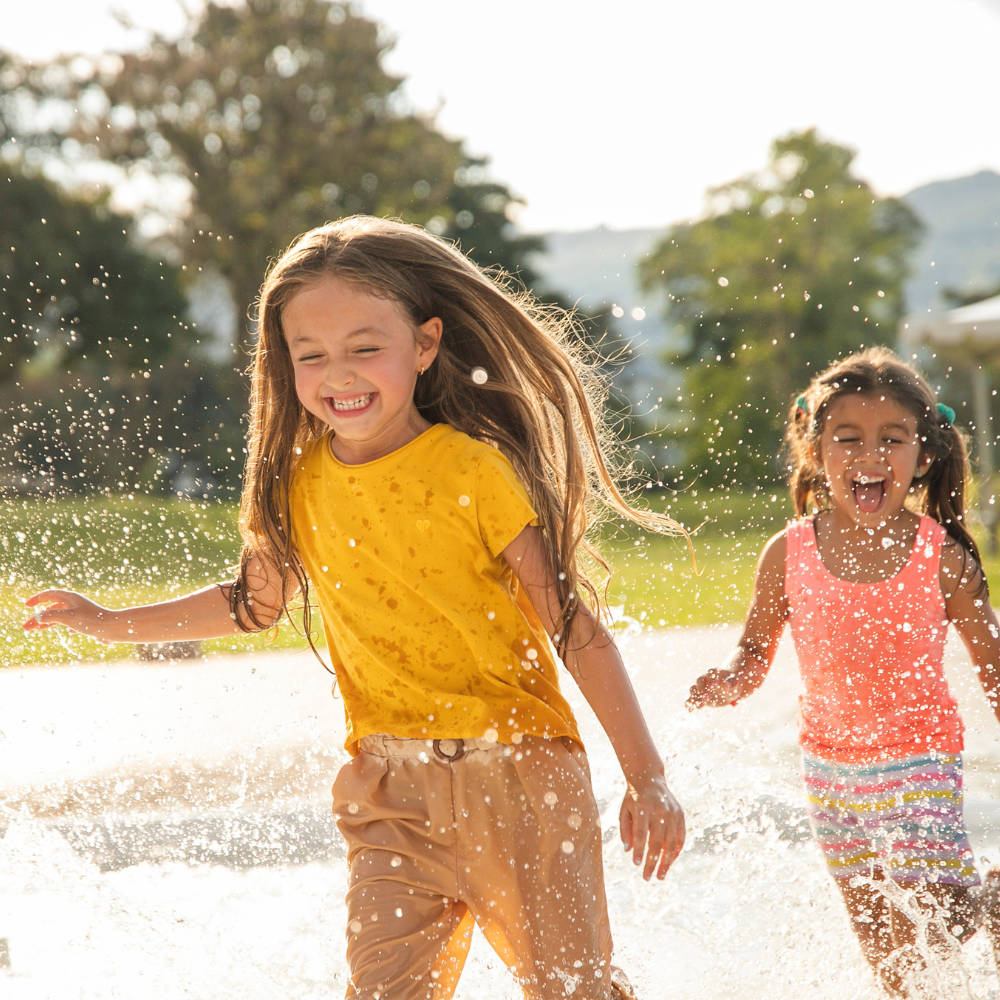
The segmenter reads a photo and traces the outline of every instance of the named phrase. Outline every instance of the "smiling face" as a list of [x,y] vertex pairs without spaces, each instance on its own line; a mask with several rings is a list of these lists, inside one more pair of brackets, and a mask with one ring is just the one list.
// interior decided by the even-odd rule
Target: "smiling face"
[[415,328],[395,301],[375,296],[339,278],[327,276],[294,295],[282,310],[282,323],[293,366],[297,396],[306,410],[333,428],[332,450],[340,460],[351,465],[369,461],[398,449],[431,426],[417,411],[413,397],[417,375],[435,359],[443,327],[437,317]]
[[901,513],[912,482],[917,473],[924,474],[932,460],[923,454],[916,416],[889,396],[872,394],[846,394],[834,400],[826,411],[816,456],[824,470],[835,512],[864,528],[876,528],[896,518]]

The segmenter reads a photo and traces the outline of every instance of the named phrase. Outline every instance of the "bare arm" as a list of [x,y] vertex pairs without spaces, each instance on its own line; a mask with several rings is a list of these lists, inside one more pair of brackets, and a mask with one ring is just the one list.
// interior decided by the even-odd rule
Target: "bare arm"
[[1000,722],[1000,631],[995,613],[982,585],[984,578],[981,570],[969,557],[963,557],[964,550],[957,545],[946,545],[942,552],[940,580],[948,617],[955,626],[965,645],[993,711]]
[[[566,665],[610,739],[629,785],[620,815],[621,836],[627,850],[632,850],[635,864],[641,864],[645,852],[644,878],[649,879],[656,868],[661,879],[682,849],[685,835],[684,814],[667,786],[662,762],[651,736],[618,651],[609,634],[582,602],[567,641]],[[555,585],[548,570],[541,530],[528,526],[503,552],[551,637],[558,627],[560,604]]]
[[784,591],[786,540],[783,531],[770,539],[761,554],[756,571],[754,591],[743,632],[736,649],[725,666],[707,671],[692,686],[687,704],[689,709],[710,706],[716,707],[735,704],[752,693],[761,685],[769,670],[788,616],[788,609]]
[[[153,604],[117,610],[103,608],[78,593],[62,590],[47,590],[34,595],[24,603],[29,607],[49,604],[24,623],[25,630],[62,625],[106,643],[123,642],[148,643],[205,639],[245,632],[231,612],[229,602],[232,583],[212,585],[179,598]],[[247,576],[258,621],[270,623],[276,620],[283,602],[281,578],[277,570],[258,559],[251,562]],[[249,616],[243,614],[243,624],[250,625]]]

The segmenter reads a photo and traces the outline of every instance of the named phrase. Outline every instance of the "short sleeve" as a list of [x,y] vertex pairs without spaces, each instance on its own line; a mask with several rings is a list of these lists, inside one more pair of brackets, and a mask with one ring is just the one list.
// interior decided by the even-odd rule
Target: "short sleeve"
[[527,492],[508,459],[500,452],[492,448],[481,457],[476,476],[476,509],[481,537],[491,554],[496,557],[518,536],[525,526],[538,524],[538,519]]

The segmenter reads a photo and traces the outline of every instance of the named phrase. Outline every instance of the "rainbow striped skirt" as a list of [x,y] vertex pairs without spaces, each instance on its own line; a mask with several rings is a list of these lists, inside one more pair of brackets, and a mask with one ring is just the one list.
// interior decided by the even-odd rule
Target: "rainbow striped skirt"
[[849,764],[802,755],[808,812],[814,837],[822,849],[830,875],[839,879],[871,875],[874,868],[882,868],[887,876],[900,883],[933,882],[971,887],[980,883],[963,818],[962,765],[961,753],[933,753],[863,764]]

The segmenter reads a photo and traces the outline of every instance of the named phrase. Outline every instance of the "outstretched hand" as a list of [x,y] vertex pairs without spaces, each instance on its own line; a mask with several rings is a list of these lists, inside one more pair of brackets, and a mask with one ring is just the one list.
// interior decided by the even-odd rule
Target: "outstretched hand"
[[54,625],[62,625],[75,632],[81,632],[108,644],[124,640],[116,632],[116,613],[95,603],[75,592],[60,590],[46,590],[30,597],[24,602],[27,607],[36,609],[35,614],[21,625],[25,631],[48,628]]
[[630,787],[627,791],[620,812],[620,835],[626,851],[632,851],[634,865],[641,865],[645,854],[643,878],[648,881],[655,870],[658,879],[662,879],[683,848],[686,832],[683,810],[670,791],[663,776],[657,775],[649,779],[641,790]]
[[691,687],[686,706],[689,711],[703,707],[719,707],[736,704],[744,693],[740,690],[739,677],[731,668],[713,668],[698,678]]

